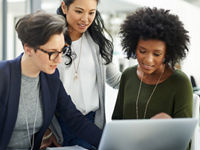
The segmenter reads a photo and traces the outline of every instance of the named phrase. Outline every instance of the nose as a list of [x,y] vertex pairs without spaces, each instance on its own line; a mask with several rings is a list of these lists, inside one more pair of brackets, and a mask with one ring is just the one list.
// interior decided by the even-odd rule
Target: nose
[[153,63],[153,59],[154,59],[153,55],[150,54],[146,56],[145,59],[145,63],[149,65],[152,65]]
[[86,13],[82,15],[81,20],[82,21],[85,23],[88,21],[88,13],[87,15]]
[[62,54],[64,53],[59,53],[57,57],[56,57],[54,61],[59,64],[60,63],[62,62]]

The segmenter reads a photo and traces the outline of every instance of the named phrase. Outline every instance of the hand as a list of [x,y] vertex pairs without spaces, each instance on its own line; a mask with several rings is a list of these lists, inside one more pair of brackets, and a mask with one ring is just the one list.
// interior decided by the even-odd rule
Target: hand
[[151,119],[172,119],[172,117],[166,113],[162,112],[160,113],[159,113],[150,118]]
[[40,148],[40,149],[44,149],[53,145],[53,146],[57,147],[61,147],[61,145],[57,143],[57,141],[55,137],[52,133],[50,129],[47,129],[43,137],[42,142]]

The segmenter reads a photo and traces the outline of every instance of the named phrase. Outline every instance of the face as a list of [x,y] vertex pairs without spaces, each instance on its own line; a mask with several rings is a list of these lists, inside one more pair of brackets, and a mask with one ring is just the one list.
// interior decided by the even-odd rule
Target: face
[[162,70],[162,68],[166,52],[166,46],[165,42],[158,40],[151,39],[149,40],[144,40],[140,39],[137,46],[136,51],[137,60],[139,65],[139,67],[143,73],[150,74],[158,72]]
[[[32,58],[34,65],[35,63],[35,68],[37,68],[39,72],[42,71],[48,74],[53,74],[55,72],[55,68],[56,70],[58,64],[61,63],[61,59],[62,55],[62,50],[65,44],[64,39],[64,38],[63,34],[54,34],[56,35],[52,35],[46,44],[42,45],[36,49],[36,53],[35,51]],[[58,54],[56,58],[52,60],[49,59],[49,55],[46,52],[61,52],[61,53],[57,53]],[[47,51],[45,52],[43,51]],[[43,50],[40,50],[41,49]]]
[[62,2],[62,9],[64,14],[66,14],[66,19],[68,23],[68,28],[70,32],[76,32],[80,34],[81,34],[87,30],[90,26],[94,20],[96,13],[97,4],[97,0],[74,0],[74,2],[68,7],[66,6],[64,2]]

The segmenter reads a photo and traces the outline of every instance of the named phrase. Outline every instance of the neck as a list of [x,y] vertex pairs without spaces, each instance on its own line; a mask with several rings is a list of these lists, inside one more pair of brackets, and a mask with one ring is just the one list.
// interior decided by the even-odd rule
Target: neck
[[37,68],[37,66],[36,68],[30,57],[32,56],[27,56],[24,52],[24,56],[23,54],[21,61],[21,66],[22,74],[29,77],[36,77],[38,76],[40,72]]
[[84,33],[82,33],[75,31],[74,30],[69,28],[69,34],[72,41],[75,41],[79,39],[83,34]]
[[147,84],[152,84],[152,85],[157,83],[158,79],[162,76],[162,78],[158,81],[161,82],[164,80],[164,79],[162,75],[163,74],[165,73],[165,65],[163,64],[160,69],[150,74],[144,73],[142,70],[138,69],[137,72],[138,75],[141,80],[142,75],[143,77],[143,82]]

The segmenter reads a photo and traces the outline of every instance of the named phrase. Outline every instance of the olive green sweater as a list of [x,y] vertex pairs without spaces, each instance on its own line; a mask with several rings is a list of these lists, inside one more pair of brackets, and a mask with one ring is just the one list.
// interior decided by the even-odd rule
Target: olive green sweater
[[[174,71],[170,77],[158,85],[149,103],[146,114],[146,118],[150,118],[156,114],[162,112],[168,113],[171,117],[176,118],[192,117],[192,110],[193,96],[192,87],[190,81],[186,75],[182,71],[178,70],[174,70]],[[138,66],[134,66],[129,68],[125,70],[121,78],[120,86],[117,99],[112,117],[112,119],[136,119],[136,102],[140,81],[136,73],[137,67]],[[146,104],[152,92],[155,85],[149,85],[142,83],[138,104],[138,109],[139,119],[144,119],[144,112]]]

